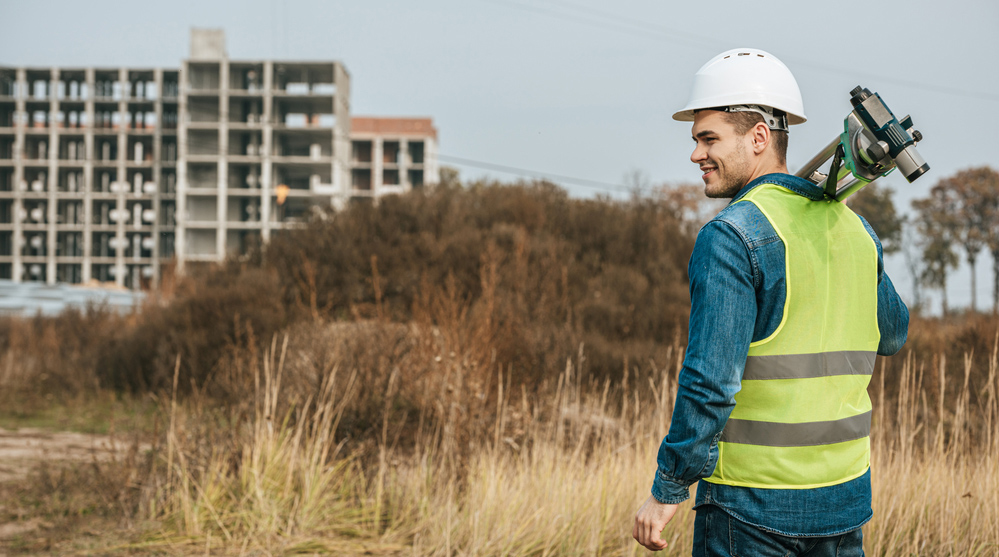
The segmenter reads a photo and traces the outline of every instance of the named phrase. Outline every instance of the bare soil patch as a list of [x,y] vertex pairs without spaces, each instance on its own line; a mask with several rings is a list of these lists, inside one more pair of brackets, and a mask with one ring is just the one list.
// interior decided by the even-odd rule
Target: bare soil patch
[[32,473],[45,465],[70,466],[107,461],[128,450],[129,445],[107,434],[50,431],[38,428],[25,427],[12,430],[0,428],[0,489],[6,495],[0,503],[0,556],[8,555],[4,550],[14,549],[14,553],[44,553],[49,543],[28,543],[30,547],[22,547],[26,541],[36,541],[50,537],[54,524],[36,515],[39,510],[17,497],[8,497],[16,492],[22,492],[28,482],[32,481]]
[[110,435],[76,433],[72,432],[51,432],[36,428],[22,428],[15,430],[0,429],[0,482],[23,480],[33,467],[43,461],[104,461],[125,448],[119,443],[115,443]]

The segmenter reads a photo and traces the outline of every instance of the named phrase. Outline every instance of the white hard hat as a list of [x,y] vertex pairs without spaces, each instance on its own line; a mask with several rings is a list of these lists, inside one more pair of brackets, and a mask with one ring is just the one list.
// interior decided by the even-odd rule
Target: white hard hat
[[806,122],[800,90],[790,70],[776,57],[762,50],[749,48],[740,48],[726,51],[714,57],[701,67],[696,74],[690,99],[684,108],[673,115],[675,121],[693,121],[695,110],[723,107],[732,107],[732,111],[752,111],[762,113],[770,125],[774,126],[764,111],[753,109],[758,106],[785,112],[790,126]]

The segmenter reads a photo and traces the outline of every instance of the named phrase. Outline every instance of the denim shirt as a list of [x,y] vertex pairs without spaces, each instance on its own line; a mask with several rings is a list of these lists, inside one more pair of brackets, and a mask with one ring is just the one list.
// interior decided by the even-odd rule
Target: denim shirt
[[[689,498],[688,487],[700,479],[694,506],[709,504],[718,506],[737,519],[775,533],[791,536],[830,536],[856,529],[872,518],[870,470],[860,477],[838,485],[812,489],[760,489],[707,483],[701,479],[711,476],[718,459],[718,440],[735,403],[735,395],[739,391],[750,343],[770,336],[781,322],[785,297],[785,246],[770,223],[753,203],[736,203],[755,187],[765,183],[778,185],[815,201],[823,199],[823,189],[802,178],[784,174],[768,174],[744,186],[730,204],[700,230],[689,264],[691,308],[688,344],[680,376],[671,426],[661,445],[652,494],[659,502],[676,504]],[[860,218],[878,248],[878,324],[881,336],[877,354],[890,355],[898,352],[906,340],[909,314],[884,270],[881,244],[870,225]]]

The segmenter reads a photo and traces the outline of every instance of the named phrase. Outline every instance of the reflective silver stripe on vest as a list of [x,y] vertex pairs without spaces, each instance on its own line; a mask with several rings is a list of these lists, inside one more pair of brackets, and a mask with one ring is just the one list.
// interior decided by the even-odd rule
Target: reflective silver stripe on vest
[[874,369],[876,351],[837,351],[831,352],[804,354],[753,356],[747,357],[743,380],[796,379],[848,375],[871,375]]
[[829,421],[796,423],[786,423],[732,419],[728,420],[722,433],[721,441],[725,442],[765,446],[782,447],[811,446],[832,444],[864,438],[870,435],[871,411],[843,419]]

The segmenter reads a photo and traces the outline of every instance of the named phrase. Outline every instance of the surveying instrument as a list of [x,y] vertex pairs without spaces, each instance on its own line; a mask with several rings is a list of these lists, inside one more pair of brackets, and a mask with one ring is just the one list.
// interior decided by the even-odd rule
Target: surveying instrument
[[[857,85],[850,93],[853,109],[844,121],[844,131],[807,163],[796,175],[823,187],[827,196],[838,201],[843,201],[879,177],[889,174],[897,167],[909,183],[913,182],[929,170],[929,166],[918,153],[916,145],[922,138],[922,134],[915,130],[910,115],[898,120],[877,92],[873,93],[868,89]],[[831,157],[832,161],[827,174],[818,171]]]

